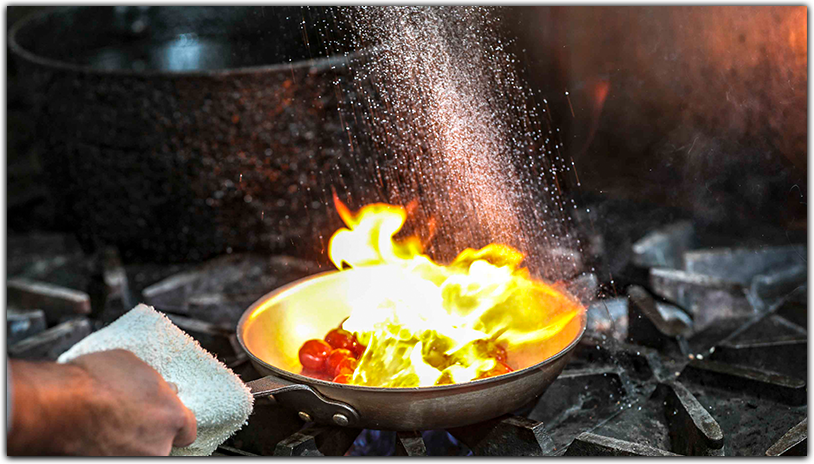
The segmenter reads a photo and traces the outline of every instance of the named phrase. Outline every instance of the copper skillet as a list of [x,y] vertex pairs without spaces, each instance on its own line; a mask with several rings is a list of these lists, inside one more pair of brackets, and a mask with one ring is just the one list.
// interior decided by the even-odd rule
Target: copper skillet
[[280,288],[264,296],[245,311],[237,326],[237,338],[258,372],[267,376],[247,383],[256,398],[271,396],[283,406],[295,408],[303,419],[326,424],[383,430],[405,431],[450,428],[467,425],[497,417],[517,409],[542,394],[561,372],[586,328],[586,315],[577,316],[558,334],[543,345],[511,352],[511,365],[517,370],[506,375],[452,385],[411,388],[381,388],[341,384],[315,379],[297,374],[301,369],[297,353],[303,342],[309,339],[320,338],[350,314],[350,307],[343,303],[342,294],[357,294],[378,284],[375,268],[361,268],[350,271],[332,271],[305,278]]

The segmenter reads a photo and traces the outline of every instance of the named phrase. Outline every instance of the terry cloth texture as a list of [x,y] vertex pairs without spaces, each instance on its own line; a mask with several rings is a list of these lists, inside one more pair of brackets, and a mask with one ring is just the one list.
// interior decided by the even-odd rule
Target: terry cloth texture
[[84,354],[114,349],[124,349],[132,352],[159,372],[166,381],[177,384],[179,400],[194,413],[197,420],[197,438],[193,444],[187,447],[172,449],[171,455],[208,456],[231,435],[245,425],[253,407],[253,398],[249,389],[232,371],[201,347],[199,343],[176,326],[163,314],[144,304],[140,304],[106,327],[86,337],[60,356],[57,362],[64,363]]

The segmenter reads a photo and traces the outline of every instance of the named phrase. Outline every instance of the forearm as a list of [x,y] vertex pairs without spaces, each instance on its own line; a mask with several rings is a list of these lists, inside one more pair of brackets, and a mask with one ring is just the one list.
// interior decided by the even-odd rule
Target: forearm
[[79,451],[80,444],[75,440],[72,432],[84,426],[88,420],[92,420],[93,408],[88,400],[93,397],[93,381],[82,368],[71,364],[62,365],[53,363],[12,360],[10,364],[12,383],[12,408],[11,430],[7,437],[7,454],[12,455],[54,455],[73,454]]
[[195,440],[197,427],[194,414],[188,410],[158,372],[129,351],[111,350],[83,355],[66,364],[14,361],[10,363],[12,386],[12,408],[11,429],[7,436],[7,454],[12,455],[80,455],[86,456],[169,455],[172,446],[188,446]]

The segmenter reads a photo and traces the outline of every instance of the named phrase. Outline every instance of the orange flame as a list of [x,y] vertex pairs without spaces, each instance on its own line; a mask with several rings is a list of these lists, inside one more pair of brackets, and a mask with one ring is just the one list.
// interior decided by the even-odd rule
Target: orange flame
[[368,348],[361,357],[350,383],[383,387],[411,387],[463,382],[475,379],[496,367],[496,357],[485,346],[498,346],[508,351],[529,344],[540,344],[557,334],[585,308],[542,281],[532,279],[527,269],[520,267],[525,255],[508,245],[491,244],[479,250],[465,249],[448,265],[439,265],[423,253],[424,246],[418,237],[395,240],[407,218],[409,210],[417,208],[412,202],[408,208],[380,203],[367,205],[354,214],[334,193],[334,205],[347,227],[336,230],[329,243],[329,257],[338,269],[350,272],[355,268],[374,266],[390,285],[368,289],[363,295],[348,295],[353,311],[342,327],[356,335]]

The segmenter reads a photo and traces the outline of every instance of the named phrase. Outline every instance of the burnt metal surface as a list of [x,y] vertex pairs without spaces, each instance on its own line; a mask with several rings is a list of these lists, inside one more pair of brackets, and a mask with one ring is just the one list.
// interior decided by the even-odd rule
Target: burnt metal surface
[[[683,286],[683,291],[695,291],[709,285],[708,291],[675,299],[697,303],[696,312],[660,297],[649,281],[649,270],[624,272],[613,285],[596,273],[586,273],[570,282],[586,294],[603,297],[588,309],[588,331],[574,350],[570,363],[544,394],[504,417],[456,429],[395,432],[305,423],[296,410],[289,409],[285,399],[258,398],[248,424],[219,448],[215,455],[505,455],[717,455],[736,456],[805,454],[807,450],[806,394],[807,300],[801,269],[792,265],[755,274],[749,286],[735,283],[750,311],[718,313],[714,319],[703,312],[721,310],[720,300],[710,297],[710,291],[720,291],[720,280],[682,271],[695,286]],[[228,321],[241,300],[266,286],[277,286],[319,269],[317,264],[280,255],[231,253],[201,264],[123,263],[112,249],[84,257],[64,236],[36,236],[27,241],[14,238],[13,274],[90,295],[89,322],[60,321],[73,313],[61,313],[57,321],[44,321],[47,330],[21,341],[33,358],[53,358],[73,343],[65,338],[41,336],[47,333],[65,333],[64,326],[78,328],[80,334],[96,330],[125,309],[124,297],[128,294],[137,302],[149,297],[163,299],[170,318],[248,382],[261,378],[240,346]],[[697,317],[715,322],[698,328]],[[645,347],[646,335],[655,337],[657,342]],[[689,323],[681,314],[693,313]]]
[[698,250],[685,253],[684,258],[686,271],[691,273],[705,275],[739,283],[745,286],[749,286],[755,276],[768,273],[781,269],[786,269],[804,265],[806,260],[805,245],[789,245],[754,249],[748,248],[720,248],[712,250]]
[[17,310],[11,307],[7,307],[6,314],[6,343],[8,347],[24,339],[40,333],[46,329],[45,312],[39,309],[35,310]]
[[643,287],[636,285],[631,285],[627,290],[629,300],[628,331],[627,341],[634,344],[660,349],[665,352],[686,354],[688,349],[685,339],[693,334],[693,321],[686,313],[677,307],[654,299]]
[[[803,379],[807,379],[807,372],[805,368],[807,360],[807,340],[785,340],[765,342],[746,343],[742,344],[730,342],[717,346],[710,359],[759,368],[764,370],[777,372],[788,376]],[[788,359],[794,359],[799,361],[794,363],[788,363]]]
[[356,429],[337,427],[311,425],[278,443],[274,452],[274,456],[332,456],[343,455],[349,449],[360,430]]
[[427,447],[420,432],[397,432],[396,449],[396,456],[427,456]]
[[[224,444],[252,454],[269,456],[274,454],[277,444],[303,428],[303,422],[298,418],[297,413],[288,409],[279,407],[276,403],[263,399],[257,399],[249,419],[249,424],[243,427],[230,437]],[[252,380],[253,375],[245,370],[237,372],[243,380]]]
[[47,320],[51,323],[58,321],[61,316],[86,315],[91,312],[90,296],[84,292],[44,282],[21,278],[14,278],[7,281],[7,303],[21,309],[44,309]]
[[509,455],[532,456],[544,456],[553,454],[556,448],[551,438],[545,431],[545,425],[541,422],[520,416],[507,416],[486,421],[470,426],[448,429],[450,433],[469,447],[476,456],[502,456]]
[[803,380],[807,380],[807,335],[804,329],[790,322],[776,313],[770,313],[734,334],[716,346],[708,359],[782,374]]
[[767,398],[793,406],[806,405],[806,382],[798,378],[794,378],[759,370],[711,361],[692,360],[682,371],[681,378],[691,382],[730,389],[739,389],[746,390],[760,398]]
[[684,268],[684,253],[693,248],[695,239],[695,231],[691,221],[682,221],[651,232],[632,245],[633,257],[633,264],[642,267],[662,267],[680,269]]
[[685,309],[692,315],[696,330],[701,330],[721,319],[752,315],[756,313],[755,309],[748,300],[746,288],[740,283],[706,275],[690,273],[685,271],[661,268],[650,268],[650,287],[655,294]]
[[589,432],[584,432],[577,437],[569,447],[565,454],[567,456],[648,456],[653,457],[672,456],[676,456],[676,454],[648,446],[617,439],[594,434]]
[[681,382],[672,382],[659,385],[661,396],[665,398],[665,414],[670,432],[671,442],[671,450],[679,454],[705,456],[722,456],[724,443],[723,433],[717,422]]
[[807,303],[807,286],[804,285],[798,288],[789,295],[778,307],[776,311],[778,315],[782,316],[787,320],[794,323],[798,326],[804,328],[808,328],[807,319],[808,310]]
[[758,371],[713,363],[693,361],[681,373],[680,380],[716,420],[723,431],[725,439],[725,455],[730,456],[760,456],[795,425],[807,416],[805,381]]
[[807,456],[807,418],[793,427],[779,440],[766,451],[767,456]]
[[244,310],[272,288],[276,288],[303,277],[319,272],[319,267],[316,263],[287,256],[269,256],[257,254],[241,254],[235,253],[207,261],[195,267],[167,277],[145,288],[142,293],[146,303],[154,306],[159,310],[172,312],[230,327],[235,327]]
[[[569,364],[544,395],[506,417],[455,429],[400,433],[304,423],[297,411],[282,407],[285,400],[258,399],[248,425],[236,433],[217,451],[217,455],[363,455],[649,455],[794,455],[806,452],[806,395],[806,383],[807,311],[805,293],[798,288],[765,307],[772,310],[745,317],[727,317],[699,332],[691,332],[686,339],[665,328],[664,302],[650,295],[646,275],[639,288],[629,285],[625,292],[630,297],[616,297],[595,306],[591,328],[576,348]],[[170,319],[206,346],[247,382],[260,377],[237,342],[234,330],[219,322],[219,308],[231,297],[224,289],[254,279],[269,283],[286,281],[312,265],[283,257],[268,258],[238,253],[195,266],[120,265],[97,258],[87,262],[100,262],[99,281],[121,307],[122,279],[127,279],[132,296],[141,299],[140,292],[177,274],[193,276],[184,285],[170,286],[178,307],[187,309],[183,314],[168,313]],[[99,328],[98,300],[92,299],[91,321],[70,321],[22,341],[33,358],[54,358],[74,341],[40,336],[47,333],[65,333],[65,327],[77,328],[80,335]],[[667,342],[655,348],[622,340],[637,340],[642,321]],[[630,338],[619,340],[619,323],[627,318]],[[211,308],[193,313],[196,303],[214,297]],[[756,296],[769,302],[776,296],[764,292]],[[585,288],[598,289],[595,275]],[[47,269],[50,261],[43,256],[41,269]],[[651,305],[641,312],[640,305]]]
[[[562,373],[547,391],[527,414],[528,418],[545,423],[545,430],[551,437],[557,449],[561,449],[568,445],[575,436],[621,410],[627,394],[617,367],[597,368],[579,370],[569,370]],[[596,392],[603,392],[598,396]]]
[[23,340],[9,347],[9,356],[14,358],[35,360],[40,359],[55,361],[59,356],[75,344],[90,334],[92,330],[89,320],[85,318],[79,318],[64,322]]
[[[58,221],[76,230],[84,249],[93,249],[99,242],[117,246],[126,260],[195,261],[233,250],[275,250],[302,246],[302,253],[318,253],[321,235],[335,229],[340,218],[329,214],[330,185],[341,185],[340,176],[350,174],[342,158],[349,143],[344,129],[354,121],[339,121],[339,95],[333,82],[345,74],[345,58],[324,58],[322,43],[312,27],[302,32],[302,18],[317,21],[319,8],[281,7],[185,7],[181,15],[177,7],[158,7],[121,12],[114,7],[61,8],[18,22],[10,33],[10,46],[21,75],[27,76],[38,120],[35,130],[48,187],[54,190],[55,211],[73,212]],[[191,53],[185,69],[166,69],[161,53]],[[115,42],[105,47],[93,42],[101,36]]]
[[766,301],[772,303],[788,295],[797,289],[806,285],[807,279],[807,267],[801,263],[792,267],[786,268],[770,273],[757,275],[753,278],[750,289],[755,298],[759,301]]

